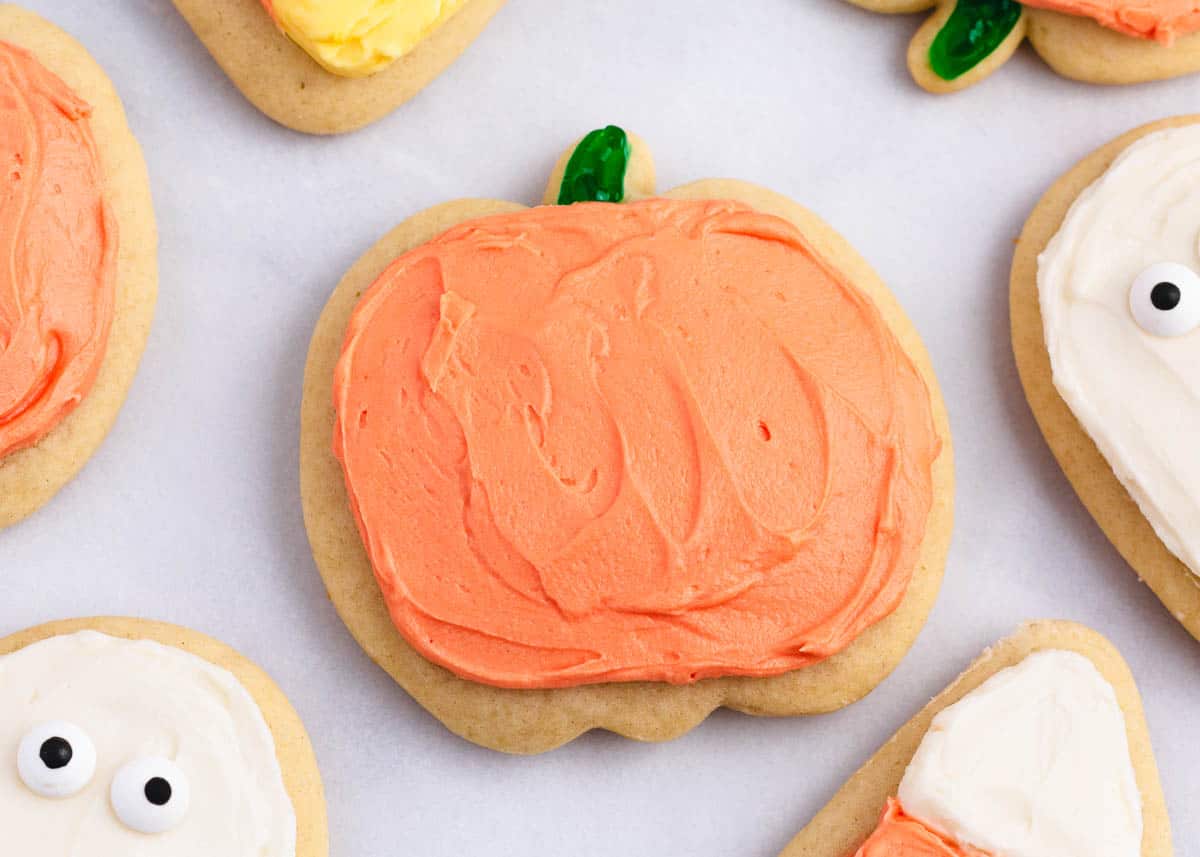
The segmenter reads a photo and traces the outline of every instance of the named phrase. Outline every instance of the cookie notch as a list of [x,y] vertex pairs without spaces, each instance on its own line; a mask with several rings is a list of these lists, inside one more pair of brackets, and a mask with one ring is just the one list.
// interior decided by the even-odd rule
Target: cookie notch
[[174,5],[215,60],[248,101],[273,120],[296,131],[324,136],[357,130],[385,116],[415,96],[446,69],[469,47],[506,0],[471,0],[408,54],[378,73],[366,78],[342,78],[325,70],[277,28],[259,0],[174,0]]
[[[301,492],[312,552],[335,607],[360,646],[416,700],[455,733],[475,743],[504,752],[526,754],[547,751],[597,728],[642,741],[665,741],[689,731],[720,706],[762,716],[789,716],[834,711],[866,695],[899,663],[923,625],[939,589],[952,526],[953,458],[947,415],[927,352],[894,296],[849,244],[816,216],[782,195],[744,182],[710,179],[687,184],[663,195],[679,199],[734,199],[794,222],[819,251],[871,297],[929,388],[933,417],[944,447],[933,468],[934,498],[917,567],[902,603],[891,615],[868,629],[843,652],[813,666],[770,678],[717,678],[681,686],[647,682],[598,684],[551,690],[504,690],[464,680],[420,657],[393,627],[350,510],[341,467],[330,450],[333,425],[332,380],[346,325],[360,295],[394,258],[466,220],[525,208],[515,203],[482,199],[450,201],[415,215],[387,234],[350,269],[330,298],[316,326],[306,365],[301,432]],[[653,162],[647,145],[632,133],[622,197],[629,202],[656,194]],[[564,153],[553,170],[543,200],[546,205],[557,201],[575,144]]]
[[1085,188],[1101,176],[1124,150],[1140,138],[1157,131],[1200,122],[1200,114],[1159,121],[1134,130],[1096,150],[1058,180],[1040,200],[1027,221],[1016,248],[1010,282],[1011,337],[1017,367],[1031,410],[1050,448],[1084,506],[1122,556],[1188,632],[1200,640],[1200,579],[1167,549],[1054,386],[1049,355],[1044,344],[1043,323],[1037,285],[1038,257],[1059,229],[1073,202]]
[[41,508],[82,470],[114,424],[133,380],[151,328],[157,294],[157,232],[147,170],[139,145],[129,129],[121,101],[107,75],[77,40],[36,14],[10,4],[0,5],[0,38],[26,49],[93,107],[90,123],[105,176],[105,195],[116,216],[120,233],[114,311],[107,350],[92,390],[77,407],[35,445],[0,458],[0,530],[19,521]]
[[893,735],[846,783],[801,832],[782,851],[780,857],[849,857],[872,834],[889,797],[895,795],[903,774],[935,715],[963,697],[996,673],[1019,662],[1033,652],[1056,648],[1076,652],[1089,659],[1115,690],[1126,722],[1126,731],[1137,784],[1142,797],[1143,829],[1141,857],[1170,857],[1172,850],[1169,820],[1138,690],[1128,667],[1116,648],[1098,632],[1071,622],[1048,620],[1024,624],[1015,633],[990,647],[953,682]]
[[286,790],[292,802],[296,817],[296,857],[328,857],[328,832],[324,791],[311,741],[299,716],[287,698],[266,672],[229,646],[196,631],[167,623],[127,617],[91,617],[55,621],[17,632],[0,639],[0,657],[41,641],[82,631],[93,631],[128,640],[148,640],[189,653],[231,673],[251,695],[263,714],[274,740]]
[[[1118,85],[1168,79],[1200,71],[1200,33],[1182,37],[1169,49],[1154,41],[1135,38],[1107,29],[1089,18],[1024,6],[1017,0],[847,0],[860,8],[887,14],[914,13],[934,9],[934,14],[921,26],[910,43],[906,60],[915,83],[930,92],[940,94],[961,91],[985,79],[1006,62],[1026,38],[1046,63],[1060,75],[1083,82]],[[951,62],[944,67],[934,59],[937,40],[945,40]]]

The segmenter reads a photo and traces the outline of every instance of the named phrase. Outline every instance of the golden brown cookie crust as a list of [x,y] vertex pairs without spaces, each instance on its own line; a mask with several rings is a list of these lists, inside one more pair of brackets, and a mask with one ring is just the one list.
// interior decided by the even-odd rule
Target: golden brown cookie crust
[[467,49],[506,0],[471,0],[412,51],[371,77],[345,78],[327,71],[277,28],[259,0],[173,0],[176,7],[222,69],[251,103],[276,122],[298,131],[313,134],[336,134],[355,130],[380,119],[416,95]]
[[[407,220],[383,238],[354,265],[335,290],[318,321],[310,347],[305,374],[301,432],[301,488],[305,520],[314,557],[336,609],[362,648],[422,705],[454,732],[480,745],[511,753],[535,753],[552,749],[591,729],[603,729],[643,741],[665,741],[687,732],[720,706],[767,717],[822,713],[842,708],[871,691],[899,662],[920,631],[939,591],[952,526],[953,456],[947,415],[927,352],[893,294],[847,242],[813,214],[783,196],[741,181],[705,180],[671,190],[665,197],[735,199],[794,222],[819,251],[871,297],[929,388],[934,420],[944,447],[933,468],[934,498],[917,568],[906,596],[894,613],[864,632],[848,649],[814,666],[770,678],[722,677],[684,686],[648,682],[599,684],[552,690],[501,689],[461,679],[421,657],[393,627],[362,543],[347,498],[341,466],[332,454],[333,406],[332,383],[346,325],[361,294],[396,257],[468,219],[522,209],[518,204],[491,200],[459,200],[431,208]],[[627,192],[630,199],[654,194],[653,163],[646,145],[631,135],[634,153],[628,171]],[[556,198],[566,154],[548,185],[547,199]]]
[[1200,640],[1200,579],[1165,547],[1093,442],[1054,387],[1049,355],[1046,349],[1037,282],[1038,257],[1058,231],[1071,205],[1083,190],[1100,177],[1124,150],[1141,137],[1162,129],[1200,122],[1200,115],[1163,120],[1138,128],[1096,150],[1063,176],[1044,194],[1027,221],[1016,249],[1010,280],[1010,307],[1012,342],[1018,370],[1032,411],[1054,455],[1082,501],[1112,543],[1142,579],[1192,635]]
[[119,241],[114,312],[107,348],[96,382],[81,404],[34,446],[0,458],[0,530],[38,510],[78,473],[102,442],[114,422],[131,385],[150,330],[157,293],[157,234],[148,176],[139,145],[128,128],[122,104],[107,76],[82,45],[57,27],[29,11],[8,4],[0,5],[0,39],[26,48],[94,108],[90,121],[105,178],[105,195],[118,221]]
[[1200,71],[1200,32],[1181,38],[1168,48],[1155,41],[1131,37],[1104,27],[1088,17],[1026,7],[1021,19],[1010,34],[990,56],[970,71],[950,81],[940,78],[929,65],[928,54],[934,38],[954,10],[957,0],[846,0],[854,5],[873,11],[890,14],[909,13],[935,9],[934,15],[923,24],[911,41],[908,51],[908,65],[913,78],[922,88],[934,93],[949,93],[967,88],[989,76],[1009,59],[1026,37],[1043,60],[1062,76],[1094,84],[1131,84],[1171,78]]
[[324,792],[311,741],[298,715],[283,693],[265,672],[230,647],[196,631],[165,623],[125,617],[96,617],[56,621],[18,632],[0,640],[0,657],[46,639],[88,630],[130,640],[149,640],[188,652],[232,673],[252,696],[260,709],[273,736],[285,786],[293,805],[297,820],[297,857],[328,857],[328,838]]
[[966,695],[999,671],[1016,664],[1035,651],[1054,649],[1074,651],[1088,658],[1114,688],[1125,719],[1131,757],[1143,805],[1142,857],[1171,857],[1172,849],[1169,821],[1141,701],[1133,676],[1117,649],[1100,634],[1084,626],[1064,621],[1042,621],[1025,624],[1013,635],[988,648],[972,665],[907,723],[872,758],[851,777],[833,798],[785,848],[780,857],[849,857],[876,828],[888,797],[895,796],[905,771],[936,714]]

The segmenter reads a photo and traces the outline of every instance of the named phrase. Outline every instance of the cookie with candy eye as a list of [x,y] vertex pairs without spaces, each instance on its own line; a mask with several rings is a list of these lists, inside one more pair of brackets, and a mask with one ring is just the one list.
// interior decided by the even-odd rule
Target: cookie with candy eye
[[1141,702],[1132,674],[1117,650],[1097,632],[1070,622],[1044,621],[1028,624],[987,650],[955,681],[901,728],[845,785],[782,852],[781,857],[1171,857],[1170,826]]
[[1044,436],[1081,500],[1125,559],[1193,636],[1200,636],[1200,458],[1193,439],[1200,435],[1200,206],[1200,125],[1195,117],[1183,117],[1139,128],[1092,153],[1047,191],[1027,221],[1014,257],[1010,294],[1013,348],[1026,394]]
[[251,103],[272,119],[294,130],[315,134],[335,134],[355,130],[380,119],[416,95],[465,51],[502,6],[505,0],[380,0],[370,3],[341,0],[174,0],[174,4],[223,70]]
[[309,351],[302,412],[301,471],[305,520],[317,564],[340,615],[368,654],[450,729],[480,744],[509,752],[541,752],[596,727],[646,741],[677,737],[721,706],[767,716],[833,711],[865,695],[896,665],[920,630],[939,586],[951,524],[952,464],[948,424],[928,355],[895,298],[847,243],[814,215],[779,194],[741,182],[704,180],[658,194],[646,143],[612,126],[594,131],[562,156],[539,207],[484,200],[453,201],[414,216],[378,242],[338,284],[317,325]]
[[155,222],[146,169],[137,143],[127,127],[122,105],[103,71],[77,41],[35,14],[5,3],[0,8],[0,194],[0,252],[4,259],[0,285],[0,528],[11,525],[44,505],[83,467],[113,425],[134,376],[151,324],[157,289]]
[[931,9],[935,12],[918,30],[908,48],[908,66],[915,81],[928,91],[938,93],[958,91],[979,82],[1006,62],[1026,38],[1039,55],[1058,73],[1071,79],[1100,84],[1127,84],[1170,78],[1200,71],[1200,4],[1173,0],[847,0],[857,6],[884,13],[911,13]]
[[224,645],[185,628],[135,619],[97,618],[50,623],[0,639],[0,747],[13,776],[0,777],[0,828],[12,852],[57,857],[77,854],[188,857],[217,854],[233,857],[326,857],[327,835],[322,785],[308,735],[284,695],[261,670]]

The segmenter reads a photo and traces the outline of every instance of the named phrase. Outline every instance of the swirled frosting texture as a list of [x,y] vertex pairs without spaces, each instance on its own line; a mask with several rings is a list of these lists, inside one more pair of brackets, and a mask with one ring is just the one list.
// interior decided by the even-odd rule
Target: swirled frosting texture
[[90,109],[67,85],[24,49],[0,40],[0,267],[0,458],[37,442],[77,406],[93,385],[105,353],[114,308],[117,231],[115,219],[103,197],[103,175],[88,120]]
[[343,464],[351,505],[394,624],[423,655],[462,676],[502,687],[555,687],[616,679],[682,682],[726,674],[769,675],[806,666],[837,652],[898,605],[913,572],[932,500],[931,467],[940,447],[927,388],[872,303],[821,259],[792,224],[731,202],[653,200],[622,206],[602,203],[540,208],[468,222],[397,259],[366,292],[351,318],[335,377],[334,452]]
[[1021,0],[1025,5],[1093,18],[1103,26],[1132,37],[1156,40],[1169,46],[1178,38],[1200,30],[1200,0]]
[[349,77],[367,76],[380,71],[409,52],[460,9],[468,0],[262,0],[264,6],[280,28],[313,58],[330,72]]

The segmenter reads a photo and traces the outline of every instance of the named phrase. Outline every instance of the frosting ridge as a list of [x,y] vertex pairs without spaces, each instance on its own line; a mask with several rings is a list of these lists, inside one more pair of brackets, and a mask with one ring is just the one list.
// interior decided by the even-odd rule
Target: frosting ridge
[[1020,0],[1027,6],[1047,9],[1091,18],[1103,26],[1131,37],[1155,40],[1170,47],[1176,39],[1200,30],[1200,0]]
[[809,665],[839,651],[898,605],[913,571],[932,499],[931,466],[940,449],[925,385],[872,303],[825,262],[790,223],[731,202],[654,199],[621,206],[594,203],[539,208],[465,223],[397,259],[363,296],[350,322],[334,380],[334,452],[342,463],[350,502],[393,622],[418,652],[462,676],[503,687],[559,687],[596,681],[658,680],[682,683],[719,675],[770,675]]
[[88,119],[90,107],[28,51],[0,40],[0,153],[5,165],[0,178],[0,253],[4,263],[0,279],[0,457],[36,443],[66,417],[91,390],[105,353],[114,309],[117,241],[117,223],[103,196],[103,175]]

